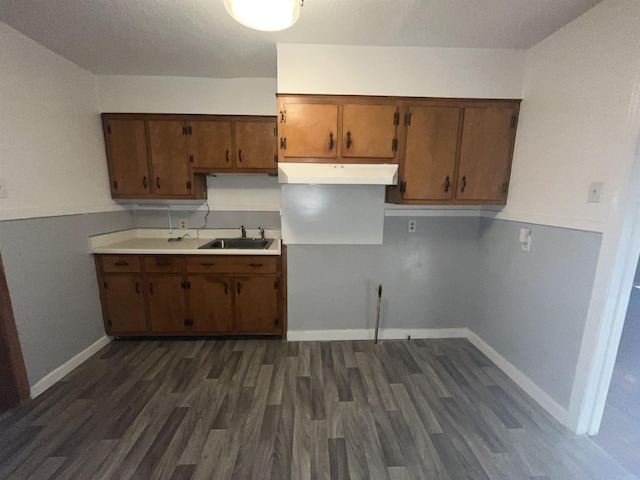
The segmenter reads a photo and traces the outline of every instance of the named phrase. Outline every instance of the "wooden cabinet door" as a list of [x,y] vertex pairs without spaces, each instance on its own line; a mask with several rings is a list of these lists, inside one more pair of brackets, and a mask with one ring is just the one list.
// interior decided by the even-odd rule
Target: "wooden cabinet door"
[[192,121],[188,123],[191,128],[189,139],[190,160],[194,168],[205,168],[219,170],[233,168],[232,126],[230,121]]
[[145,127],[143,120],[120,120],[110,119],[105,121],[105,132],[107,156],[112,196],[116,197],[132,195],[144,195],[150,193],[150,184]]
[[456,199],[471,200],[499,201],[506,199],[516,122],[516,109],[492,107],[468,107],[464,109],[463,129],[460,155],[458,179],[456,194]]
[[170,195],[185,196],[190,195],[193,187],[193,179],[189,169],[187,139],[184,122],[180,121],[148,121],[152,179],[152,192],[157,195]]
[[149,301],[149,319],[152,332],[161,333],[182,333],[186,330],[185,321],[187,319],[186,310],[186,306],[185,291],[182,287],[183,278],[182,275],[162,274],[147,277],[147,293]]
[[348,157],[390,159],[395,159],[397,151],[396,126],[398,115],[398,107],[394,105],[379,105],[345,104],[343,108],[343,119],[341,151],[342,157]]
[[452,199],[455,190],[454,181],[461,109],[453,107],[411,106],[407,109],[411,119],[407,131],[403,178],[406,183],[403,200],[445,200]]
[[230,333],[234,327],[232,323],[233,315],[233,283],[230,278],[218,276],[190,276],[188,280],[190,284],[189,302],[191,317],[194,323],[193,331],[204,333]]
[[259,169],[266,169],[275,170],[277,166],[276,122],[274,118],[272,121],[235,121],[235,128],[236,154],[236,168]]
[[281,131],[280,151],[285,159],[306,158],[318,158],[335,159],[337,155],[338,129],[338,106],[326,104],[310,104],[284,103],[283,108],[283,113],[285,120],[281,125]]
[[104,275],[102,281],[102,289],[106,316],[105,320],[107,333],[111,335],[135,333],[143,332],[147,330],[144,294],[144,283],[140,275],[114,274],[116,275]]
[[266,334],[275,334],[280,333],[282,329],[278,306],[278,281],[276,277],[270,276],[257,276],[253,277],[236,277],[235,282],[236,316],[236,328],[239,333]]

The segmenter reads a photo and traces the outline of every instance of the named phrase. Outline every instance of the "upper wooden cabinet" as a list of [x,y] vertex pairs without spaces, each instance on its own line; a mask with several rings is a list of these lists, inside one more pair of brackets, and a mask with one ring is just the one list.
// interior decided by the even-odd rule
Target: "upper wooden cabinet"
[[403,153],[399,168],[399,181],[397,186],[390,186],[387,190],[387,201],[394,203],[413,204],[506,204],[520,100],[412,99],[406,99],[403,105],[405,135],[401,146]]
[[275,116],[240,116],[106,113],[102,114],[112,197],[116,199],[124,198],[187,199],[206,198],[206,186],[204,174],[225,172],[234,173],[277,173],[277,125]]
[[187,134],[191,165],[195,173],[277,173],[277,132],[276,117],[270,116],[198,116],[198,119],[190,119],[187,123]]
[[400,115],[401,100],[382,97],[316,96],[303,95],[278,95],[279,126],[279,161],[284,162],[370,163],[394,163],[398,161],[398,142],[397,138]]

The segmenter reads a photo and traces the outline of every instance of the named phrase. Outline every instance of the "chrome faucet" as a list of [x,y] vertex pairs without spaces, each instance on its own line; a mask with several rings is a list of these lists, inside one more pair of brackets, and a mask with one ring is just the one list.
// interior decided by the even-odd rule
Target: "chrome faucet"
[[265,230],[264,228],[260,226],[259,229],[259,231],[261,235],[261,240],[265,241]]
[[241,237],[242,239],[246,239],[246,230],[243,224],[240,228],[241,230]]

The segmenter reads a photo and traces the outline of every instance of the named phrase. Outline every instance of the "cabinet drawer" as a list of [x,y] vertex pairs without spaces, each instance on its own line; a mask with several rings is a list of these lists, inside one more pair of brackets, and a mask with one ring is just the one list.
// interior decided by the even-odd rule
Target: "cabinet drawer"
[[189,256],[187,259],[187,273],[231,273],[235,274],[252,273],[276,273],[278,265],[278,257],[274,256],[231,256],[210,255],[206,256]]
[[107,273],[128,272],[140,272],[140,260],[138,256],[132,255],[104,255],[102,258],[102,265],[103,271]]
[[161,255],[155,256],[144,256],[144,266],[146,272],[155,273],[182,273],[184,269],[185,259],[180,257]]

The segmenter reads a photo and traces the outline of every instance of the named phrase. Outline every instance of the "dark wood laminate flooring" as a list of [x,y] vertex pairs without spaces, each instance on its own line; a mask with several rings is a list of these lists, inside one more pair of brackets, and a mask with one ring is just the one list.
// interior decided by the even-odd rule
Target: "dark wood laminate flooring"
[[589,439],[571,434],[546,414],[468,341],[459,339],[364,342],[285,342],[278,340],[237,339],[233,340],[183,340],[115,341],[32,402],[0,417],[0,479],[296,479],[378,479],[387,480],[452,479],[635,479]]

